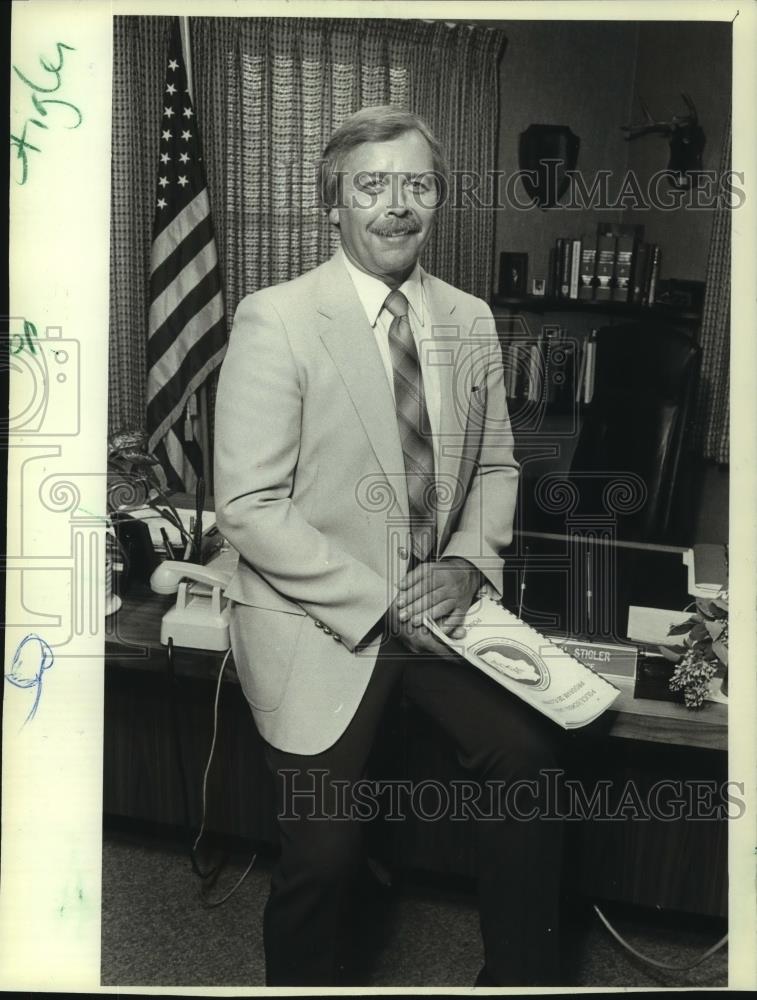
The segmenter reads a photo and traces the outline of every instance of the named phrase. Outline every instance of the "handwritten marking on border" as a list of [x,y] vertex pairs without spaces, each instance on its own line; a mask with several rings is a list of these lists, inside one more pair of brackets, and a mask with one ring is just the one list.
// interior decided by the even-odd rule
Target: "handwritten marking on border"
[[52,105],[70,109],[76,117],[75,124],[63,125],[68,129],[79,128],[83,120],[83,115],[79,108],[72,102],[55,98],[40,98],[40,94],[54,94],[60,89],[62,82],[62,71],[64,63],[64,50],[75,51],[74,47],[59,41],[56,46],[59,61],[57,66],[40,56],[39,63],[45,72],[51,74],[55,81],[53,86],[44,86],[31,80],[14,64],[12,68],[19,79],[32,90],[31,101],[35,111],[40,117],[27,117],[19,136],[10,132],[11,145],[16,148],[16,158],[21,161],[21,179],[15,182],[20,185],[24,185],[28,177],[28,151],[42,152],[40,147],[32,144],[27,138],[27,130],[30,125],[47,130],[50,126],[40,119],[45,118],[50,114],[48,107]]
[[35,342],[38,337],[38,333],[34,324],[24,318],[24,330],[23,334],[13,334],[11,337],[11,344],[10,353],[14,355],[19,354],[22,350],[27,350],[34,354],[38,353]]
[[36,687],[36,692],[34,702],[22,728],[35,716],[42,692],[42,682],[44,671],[50,668],[54,661],[54,655],[48,643],[39,636],[32,633],[23,638],[16,649],[10,669],[5,674],[5,679],[17,687],[30,689]]

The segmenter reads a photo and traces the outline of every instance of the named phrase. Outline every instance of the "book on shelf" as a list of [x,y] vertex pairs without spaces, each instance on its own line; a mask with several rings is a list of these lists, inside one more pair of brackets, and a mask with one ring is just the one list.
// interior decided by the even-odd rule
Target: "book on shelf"
[[637,244],[634,235],[630,234],[622,234],[617,237],[614,282],[611,291],[611,301],[628,302],[630,297],[631,287],[631,282],[633,278],[633,263]]
[[643,242],[638,245],[633,270],[631,293],[631,302],[635,304],[641,305],[645,303],[650,254],[650,243]]
[[661,248],[657,245],[653,243],[651,251],[651,256],[649,272],[649,278],[647,302],[650,306],[654,304],[655,300],[657,284],[659,277],[661,262]]
[[556,326],[545,326],[542,328],[544,335],[544,361],[545,401],[547,405],[560,409],[572,405],[576,364],[576,345],[574,340],[567,337],[567,330]]
[[593,329],[584,344],[584,358],[582,363],[583,375],[583,379],[579,383],[579,391],[577,394],[577,399],[585,404],[589,404],[593,399],[596,364],[597,330]]
[[579,276],[581,264],[581,247],[582,243],[581,239],[575,238],[571,242],[570,279],[569,297],[572,299],[578,299],[579,280]]
[[547,284],[547,294],[556,298],[578,299],[582,280],[582,247],[583,239],[576,237],[558,237],[549,254],[549,268]]
[[[661,271],[661,246],[643,240],[644,225],[599,222],[595,239],[591,237],[558,236],[549,252],[549,260],[545,291],[547,298],[586,302],[631,304],[644,307],[653,305],[658,299]],[[670,292],[666,288],[665,293],[670,298]]]
[[576,378],[574,397],[576,402],[580,403],[583,401],[587,362],[587,345],[588,341],[585,341],[581,349],[581,354],[578,371]]
[[595,300],[607,302],[611,301],[615,269],[617,237],[611,232],[603,232],[597,235]]
[[596,243],[595,291],[594,298],[599,301],[628,302],[632,300],[632,285],[634,277],[634,264],[639,246],[643,239],[644,225],[609,222],[601,222],[597,224]]
[[596,244],[592,245],[588,245],[588,241],[584,238],[581,251],[581,260],[579,272],[578,299],[584,301],[590,301],[594,299],[595,272],[596,252]]
[[569,297],[570,287],[570,275],[572,243],[568,238],[560,238],[558,242],[560,255],[560,297]]
[[530,398],[532,378],[531,374],[533,365],[532,355],[533,339],[528,339],[520,336],[503,346],[503,361],[505,388],[507,398],[512,401]]
[[661,264],[661,248],[656,244],[642,242],[637,249],[634,262],[629,301],[642,306],[650,306],[654,304],[656,298]]
[[531,344],[529,350],[529,356],[528,379],[526,389],[526,397],[529,402],[537,402],[541,399],[543,390],[543,368],[542,359],[543,357],[541,340],[538,340]]
[[560,341],[563,333],[562,329],[558,326],[554,325],[544,325],[542,329],[543,355],[544,381],[544,398],[546,403],[554,402],[553,381],[553,372],[552,353],[554,344]]

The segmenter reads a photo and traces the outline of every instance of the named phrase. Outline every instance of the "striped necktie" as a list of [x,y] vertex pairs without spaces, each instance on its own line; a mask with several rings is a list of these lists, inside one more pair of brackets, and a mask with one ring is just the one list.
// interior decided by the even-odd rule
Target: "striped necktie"
[[388,337],[393,368],[396,413],[404,460],[409,506],[413,564],[424,561],[433,551],[436,541],[436,493],[432,436],[425,399],[422,376],[416,345],[408,318],[408,301],[402,292],[395,290],[390,293],[383,306],[393,315]]

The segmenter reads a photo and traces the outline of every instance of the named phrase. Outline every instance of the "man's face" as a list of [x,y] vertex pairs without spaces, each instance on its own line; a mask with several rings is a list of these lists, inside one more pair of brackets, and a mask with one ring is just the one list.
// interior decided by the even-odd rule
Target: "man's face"
[[341,244],[346,254],[357,267],[395,287],[399,286],[411,273],[431,233],[436,210],[436,192],[433,175],[434,166],[431,148],[423,136],[415,131],[408,131],[389,141],[362,143],[349,153],[342,167],[343,184],[340,206],[330,209],[329,220],[340,227]]

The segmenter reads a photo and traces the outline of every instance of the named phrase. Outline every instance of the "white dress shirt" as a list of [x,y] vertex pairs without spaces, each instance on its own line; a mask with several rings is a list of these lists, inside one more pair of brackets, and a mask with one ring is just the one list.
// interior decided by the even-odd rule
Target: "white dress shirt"
[[[429,350],[432,346],[432,322],[427,305],[420,266],[416,263],[413,272],[399,288],[409,302],[408,317],[419,357],[426,404],[432,435],[435,465],[438,469],[440,423],[441,419],[441,391],[438,366],[428,363]],[[391,390],[394,396],[394,375],[389,340],[389,330],[394,317],[384,306],[384,302],[392,289],[379,279],[357,268],[340,247],[339,251],[373,331]]]

